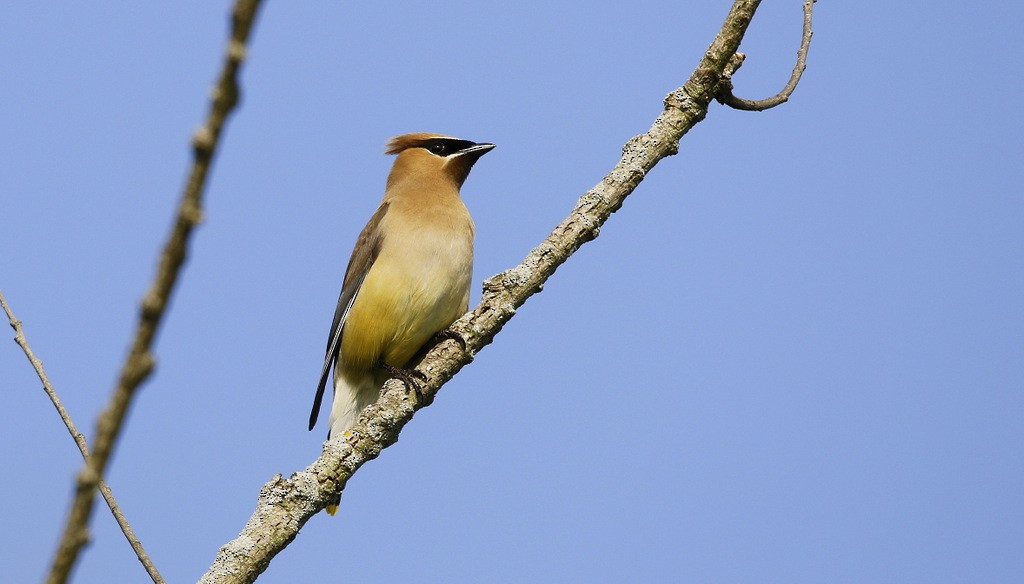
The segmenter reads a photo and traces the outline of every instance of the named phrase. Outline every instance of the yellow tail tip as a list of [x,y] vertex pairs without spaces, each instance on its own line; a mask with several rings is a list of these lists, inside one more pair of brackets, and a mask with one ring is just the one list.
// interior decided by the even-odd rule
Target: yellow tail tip
[[331,516],[333,516],[337,513],[339,505],[337,504],[330,504],[325,507],[326,512]]

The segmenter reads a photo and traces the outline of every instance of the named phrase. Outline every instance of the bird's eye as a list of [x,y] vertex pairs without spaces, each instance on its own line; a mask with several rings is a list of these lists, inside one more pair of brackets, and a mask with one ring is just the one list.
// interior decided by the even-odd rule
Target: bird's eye
[[435,154],[444,156],[448,151],[448,145],[443,142],[438,141],[432,143],[429,147],[429,151]]

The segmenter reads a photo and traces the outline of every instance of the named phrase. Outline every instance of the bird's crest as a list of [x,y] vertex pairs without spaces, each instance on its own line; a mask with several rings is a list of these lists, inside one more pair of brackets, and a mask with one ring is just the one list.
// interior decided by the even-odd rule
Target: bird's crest
[[403,151],[410,148],[422,146],[426,142],[432,139],[443,138],[454,139],[453,137],[431,133],[421,132],[416,133],[411,133],[398,136],[391,138],[387,144],[385,154],[398,154]]

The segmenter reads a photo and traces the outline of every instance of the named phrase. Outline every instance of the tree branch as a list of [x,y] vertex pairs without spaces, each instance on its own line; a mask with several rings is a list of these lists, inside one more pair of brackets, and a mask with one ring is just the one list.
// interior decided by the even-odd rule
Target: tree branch
[[193,136],[193,165],[182,195],[177,217],[162,253],[157,274],[142,303],[135,337],[111,399],[99,418],[92,454],[76,478],[76,492],[70,513],[47,580],[49,584],[60,584],[66,582],[82,548],[88,539],[88,524],[91,516],[96,489],[105,471],[128,409],[138,387],[152,372],[155,362],[151,348],[185,258],[191,233],[202,217],[201,202],[205,182],[225,121],[236,105],[239,93],[237,75],[246,52],[246,44],[260,1],[256,0],[237,0],[233,10],[232,29],[221,74],[213,92],[210,111],[206,123]]
[[[78,447],[83,458],[88,461],[90,455],[84,435],[78,430],[51,383],[43,367],[42,361],[34,354],[25,336],[21,321],[16,318],[0,290],[0,303],[9,320],[10,325],[15,331],[14,340],[22,349],[43,385],[43,387]],[[164,580],[143,547],[120,508],[110,488],[105,482],[100,481],[99,488],[115,519],[138,558],[155,584],[165,584]]]
[[597,237],[601,226],[660,160],[677,152],[680,138],[704,118],[757,7],[760,0],[736,0],[721,29],[688,81],[665,98],[665,107],[647,133],[632,138],[623,149],[623,156],[601,182],[583,195],[570,215],[517,266],[485,281],[482,303],[451,326],[466,342],[465,352],[456,341],[444,341],[432,349],[416,368],[425,377],[420,387],[425,399],[421,401],[400,382],[392,379],[385,386],[380,399],[362,412],[358,422],[343,439],[325,443],[322,455],[305,469],[286,479],[278,474],[261,489],[257,507],[239,536],[219,550],[214,562],[200,583],[252,583],[267,567],[274,556],[295,538],[303,525],[338,493],[356,470],[394,442],[415,411],[430,404],[439,387],[472,360],[474,353],[486,346],[528,298],[541,290],[545,281],[583,244]]
[[[812,20],[813,6],[816,0],[805,0],[803,4],[803,28],[801,44],[797,54],[797,60],[789,80],[783,89],[775,96],[761,100],[749,100],[737,97],[732,93],[733,87],[730,75],[725,76],[719,92],[716,98],[719,102],[735,109],[750,111],[763,111],[785,103],[796,88],[806,67],[806,58],[812,35]],[[736,69],[742,62],[742,55]]]

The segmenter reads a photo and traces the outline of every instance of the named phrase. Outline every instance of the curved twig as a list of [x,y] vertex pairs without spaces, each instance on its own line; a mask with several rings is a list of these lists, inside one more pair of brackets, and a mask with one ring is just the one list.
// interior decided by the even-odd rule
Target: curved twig
[[731,76],[726,76],[716,97],[719,102],[732,108],[747,111],[763,111],[785,103],[796,88],[806,67],[806,59],[812,35],[812,20],[813,6],[816,0],[805,0],[803,6],[803,28],[801,44],[797,54],[797,60],[789,80],[783,89],[775,96],[760,100],[749,100],[737,97],[732,92],[733,88]]
[[213,92],[211,107],[206,122],[193,136],[193,164],[170,236],[163,249],[157,274],[142,303],[136,333],[113,395],[99,418],[91,456],[76,478],[75,498],[47,580],[51,584],[64,584],[88,537],[88,524],[92,512],[96,489],[104,473],[114,445],[120,433],[125,415],[137,388],[152,372],[155,362],[151,348],[186,256],[190,235],[202,217],[201,203],[204,185],[225,121],[238,102],[237,74],[246,54],[246,43],[261,0],[237,0],[232,13],[232,29],[221,74]]
[[[83,458],[88,461],[90,455],[85,436],[78,430],[51,383],[43,367],[42,361],[34,354],[25,336],[21,321],[16,318],[0,290],[0,303],[9,320],[11,326],[15,332],[15,341],[22,349],[42,383],[43,387],[78,447]],[[138,558],[155,584],[166,584],[164,580],[146,552],[120,508],[110,488],[104,481],[100,481],[99,488],[115,519]]]
[[600,227],[660,160],[677,152],[680,138],[704,118],[760,0],[735,0],[724,25],[688,81],[665,98],[665,108],[646,133],[635,137],[625,145],[622,157],[600,183],[582,195],[572,213],[517,266],[485,281],[482,302],[450,327],[465,341],[465,351],[456,341],[444,341],[431,350],[415,369],[425,380],[419,385],[425,399],[421,401],[398,380],[388,381],[378,402],[366,408],[344,439],[326,443],[322,455],[308,467],[286,479],[278,474],[261,489],[257,507],[239,536],[221,548],[201,583],[252,583],[276,555],[296,537],[300,528],[341,490],[355,471],[397,440],[400,431],[417,410],[429,404],[439,387],[472,360],[474,353],[487,345],[528,298],[539,291],[545,282],[581,245],[597,237]]

